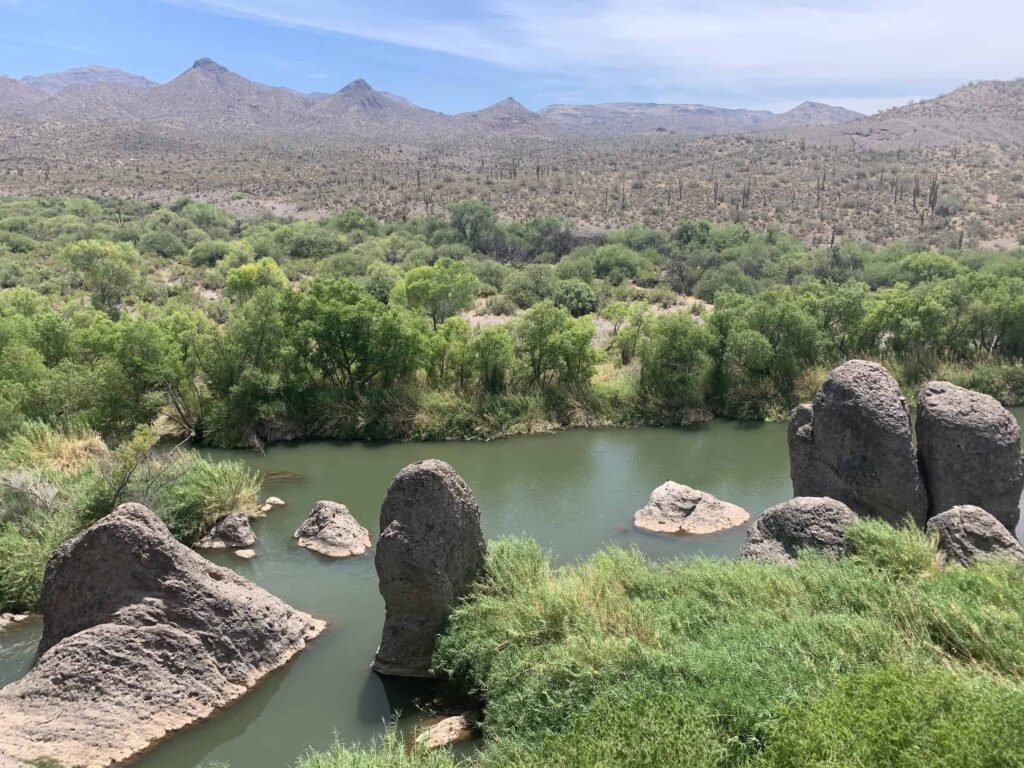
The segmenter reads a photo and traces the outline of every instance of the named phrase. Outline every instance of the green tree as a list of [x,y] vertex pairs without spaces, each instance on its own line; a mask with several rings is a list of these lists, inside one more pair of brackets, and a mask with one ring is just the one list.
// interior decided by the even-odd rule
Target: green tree
[[239,302],[243,302],[251,298],[262,288],[283,289],[289,285],[288,280],[284,273],[274,260],[269,258],[262,258],[251,264],[244,264],[231,270],[227,275],[225,287],[225,295]]
[[703,407],[708,389],[713,363],[711,352],[714,338],[707,328],[683,313],[671,313],[653,319],[646,323],[638,351],[641,367],[641,388],[661,412],[676,418],[688,409]]
[[563,307],[574,317],[579,317],[595,312],[597,304],[597,299],[591,287],[580,279],[562,280],[555,285],[554,300],[557,305]]
[[505,328],[498,326],[492,326],[479,330],[473,337],[470,344],[473,368],[476,372],[478,384],[483,391],[492,394],[502,393],[507,385],[510,371],[514,360],[513,339]]
[[430,318],[435,329],[446,319],[470,307],[480,288],[479,280],[464,263],[442,258],[437,261],[435,265],[416,267],[407,273],[405,279],[405,292],[409,307],[425,310]]
[[115,243],[103,240],[84,240],[63,247],[61,254],[81,279],[86,288],[91,294],[95,306],[113,314],[121,300],[130,293],[136,282],[139,266],[139,254],[131,243]]

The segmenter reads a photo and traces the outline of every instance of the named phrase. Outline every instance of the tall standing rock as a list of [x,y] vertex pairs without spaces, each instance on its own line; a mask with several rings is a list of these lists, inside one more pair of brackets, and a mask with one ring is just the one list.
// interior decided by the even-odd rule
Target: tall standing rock
[[381,509],[379,538],[375,559],[380,591],[385,600],[386,616],[381,641],[371,668],[382,674],[407,677],[430,677],[431,659],[435,637],[443,627],[456,603],[483,568],[485,548],[478,507],[473,492],[449,464],[435,459],[411,464],[398,474],[389,487]]
[[794,496],[827,497],[841,501],[858,514],[878,517],[897,525],[912,520],[922,527],[926,520],[928,501],[921,478],[913,445],[908,407],[895,380],[877,363],[852,359],[833,370],[826,379],[812,403],[798,406],[790,415],[788,439]]
[[920,464],[929,495],[931,516],[955,506],[972,505],[980,507],[1000,521],[1012,533],[1020,518],[1019,505],[1024,482],[1019,426],[1011,413],[992,397],[942,381],[932,381],[925,385],[919,394],[916,429]]
[[0,753],[30,763],[48,758],[67,768],[91,768],[129,759],[164,737],[240,697],[270,671],[284,664],[322,630],[325,623],[297,610],[229,570],[216,566],[173,539],[165,525],[150,511],[139,504],[125,504],[55,551],[47,563],[42,594],[43,633],[35,666],[25,677],[0,690]]

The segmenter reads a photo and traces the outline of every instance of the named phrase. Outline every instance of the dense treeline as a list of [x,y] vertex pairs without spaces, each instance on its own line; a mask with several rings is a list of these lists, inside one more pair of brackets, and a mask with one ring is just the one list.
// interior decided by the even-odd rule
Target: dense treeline
[[452,205],[448,217],[381,223],[355,210],[311,222],[269,218],[242,223],[214,207],[187,198],[166,206],[110,200],[44,198],[0,202],[0,340],[5,362],[0,375],[0,429],[10,432],[25,420],[85,422],[115,441],[154,420],[163,432],[221,445],[255,444],[292,435],[401,439],[501,435],[544,424],[679,423],[718,414],[746,418],[780,417],[836,361],[855,355],[885,359],[909,387],[925,376],[943,375],[1016,403],[1024,394],[1024,252],[922,252],[909,243],[876,250],[853,242],[811,250],[779,232],[685,221],[669,232],[633,228],[583,239],[553,217],[509,226],[478,200]]

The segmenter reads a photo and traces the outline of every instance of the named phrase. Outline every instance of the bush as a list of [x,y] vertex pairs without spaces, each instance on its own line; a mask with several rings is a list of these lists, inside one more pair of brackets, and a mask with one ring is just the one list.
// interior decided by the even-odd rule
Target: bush
[[202,458],[197,454],[190,452],[176,460],[180,467],[174,473],[178,478],[163,490],[155,501],[156,510],[165,521],[174,536],[186,544],[192,544],[204,535],[219,517],[239,511],[254,516],[258,509],[257,497],[260,487],[260,476],[240,461],[213,462]]

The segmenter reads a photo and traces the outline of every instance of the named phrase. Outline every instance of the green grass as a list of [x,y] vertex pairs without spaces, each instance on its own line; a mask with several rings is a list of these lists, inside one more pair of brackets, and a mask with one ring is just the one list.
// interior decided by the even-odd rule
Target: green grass
[[[1018,717],[1024,710],[1024,567],[1003,561],[939,569],[933,540],[912,529],[897,530],[876,522],[861,522],[851,530],[851,556],[837,561],[807,553],[792,567],[712,559],[648,562],[637,552],[610,548],[575,566],[554,570],[547,555],[532,541],[511,538],[491,545],[487,576],[454,614],[435,654],[435,665],[484,703],[484,743],[475,760],[483,768],[662,766],[764,768],[799,766],[942,768],[1024,766],[1024,732]],[[336,747],[316,768],[353,765],[344,748]]]

